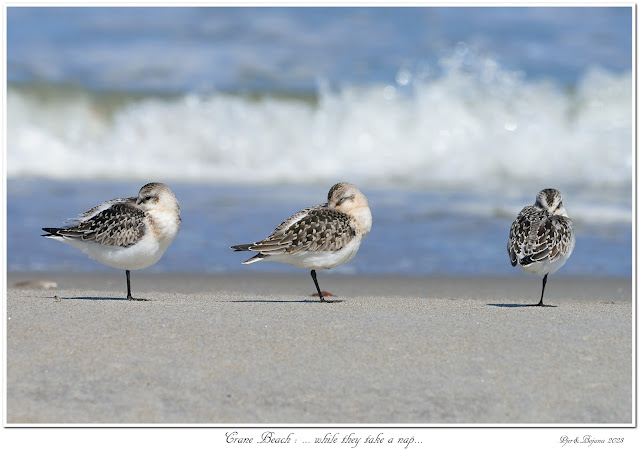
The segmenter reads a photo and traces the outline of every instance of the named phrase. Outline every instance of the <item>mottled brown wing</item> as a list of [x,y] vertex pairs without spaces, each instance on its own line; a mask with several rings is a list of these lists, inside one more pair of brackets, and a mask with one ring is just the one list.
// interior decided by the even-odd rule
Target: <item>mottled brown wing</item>
[[574,240],[572,222],[570,218],[555,215],[550,217],[547,221],[546,227],[550,228],[549,236],[552,236],[552,239],[548,245],[548,257],[552,261],[558,259],[561,255],[570,254],[571,252],[571,246],[574,245]]
[[567,249],[572,238],[570,223],[570,219],[562,216],[553,216],[544,211],[531,207],[526,207],[518,216],[511,228],[508,244],[508,251],[511,263],[514,267],[518,263],[524,266],[547,259],[554,260]]
[[261,241],[250,246],[250,250],[257,251],[264,254],[285,252],[290,254],[294,254],[301,251],[337,251],[349,243],[355,235],[355,231],[352,227],[348,216],[334,209],[322,207],[322,208],[310,208],[295,214],[301,216],[295,221],[289,220],[278,226],[272,235]]
[[530,218],[532,214],[537,214],[537,210],[532,207],[523,208],[511,226],[507,248],[509,255],[510,261],[513,266],[517,265],[523,252],[523,247],[531,228],[532,224]]
[[92,217],[100,212],[109,208],[113,205],[123,203],[135,204],[137,198],[133,197],[128,198],[118,198],[106,201],[77,216],[76,218],[69,219],[65,222],[82,222],[87,219]]
[[327,208],[328,204],[322,204],[306,208],[296,213],[284,221],[279,225],[275,229],[269,238],[290,227],[291,225],[307,215],[312,211],[324,208]]
[[519,251],[519,246],[517,242],[517,237],[520,233],[520,226],[518,221],[516,219],[511,226],[508,243],[507,244],[507,249],[509,256],[510,261],[512,266],[514,267],[518,264],[518,259],[517,255]]
[[[62,236],[96,242],[100,244],[121,247],[127,247],[136,243],[143,236],[145,228],[144,221],[144,212],[128,201],[120,203],[115,203],[73,226],[58,229],[57,234]],[[91,210],[79,217],[88,217]]]

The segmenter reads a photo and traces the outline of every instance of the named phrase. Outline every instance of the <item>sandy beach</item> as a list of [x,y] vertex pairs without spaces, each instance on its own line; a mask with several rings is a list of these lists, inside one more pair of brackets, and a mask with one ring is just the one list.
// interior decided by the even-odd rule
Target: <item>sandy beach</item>
[[[419,278],[319,275],[320,287],[337,295],[340,303],[323,304],[310,295],[315,291],[309,274],[267,274],[197,275],[133,273],[132,294],[148,299],[145,303],[125,301],[125,273],[116,271],[101,274],[9,273],[7,279],[7,424],[425,424],[631,424],[632,416],[632,286],[631,279],[588,279],[557,276],[549,279],[544,301],[557,308],[523,307],[538,300],[542,282],[534,277],[492,278]],[[18,282],[50,279],[58,284],[54,289],[15,287]]]

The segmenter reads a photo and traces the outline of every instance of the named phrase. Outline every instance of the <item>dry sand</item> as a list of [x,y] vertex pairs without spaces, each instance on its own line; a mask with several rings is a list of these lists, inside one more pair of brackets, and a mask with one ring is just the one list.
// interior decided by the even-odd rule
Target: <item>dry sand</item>
[[[7,274],[7,423],[183,424],[630,424],[632,420],[632,283],[630,279],[573,279],[559,275],[549,279],[545,301],[557,308],[522,307],[538,300],[542,281],[533,277],[493,278],[421,278],[341,276],[319,273],[321,288],[339,295],[340,303],[322,304],[310,295],[315,291],[309,274],[169,275],[132,273],[133,295],[150,299],[145,302],[125,301],[125,274],[115,271],[102,274]],[[56,289],[14,287],[18,282],[44,279],[57,282]]]

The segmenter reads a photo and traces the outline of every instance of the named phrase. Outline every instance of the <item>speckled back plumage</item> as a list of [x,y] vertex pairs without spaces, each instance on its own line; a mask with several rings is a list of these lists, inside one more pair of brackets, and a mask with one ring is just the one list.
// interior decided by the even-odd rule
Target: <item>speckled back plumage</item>
[[[511,226],[507,249],[511,264],[515,267],[518,263],[523,269],[535,263],[552,263],[569,257],[574,247],[575,238],[571,219],[566,215],[561,195],[556,189],[545,189],[538,194],[535,205],[523,208]],[[557,270],[560,266],[553,270]]]
[[94,241],[99,244],[126,248],[138,242],[144,234],[145,228],[144,220],[145,214],[135,203],[136,198],[110,200],[82,214],[75,219],[78,223],[74,225],[47,231],[51,232],[56,235],[88,241]]
[[345,246],[355,235],[355,231],[350,224],[350,218],[342,212],[332,209],[325,205],[321,205],[301,211],[283,223],[267,238],[248,247],[252,251],[257,251],[265,255],[283,252],[293,254],[303,251],[336,251]]

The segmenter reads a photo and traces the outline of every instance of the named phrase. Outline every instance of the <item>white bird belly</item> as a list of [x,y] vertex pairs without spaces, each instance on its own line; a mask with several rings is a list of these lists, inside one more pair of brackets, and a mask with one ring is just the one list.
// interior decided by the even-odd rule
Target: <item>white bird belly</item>
[[520,268],[525,272],[530,273],[541,276],[548,274],[550,275],[553,274],[562,267],[569,258],[570,254],[566,254],[558,258],[553,261],[542,261],[533,263],[529,265],[525,266],[520,265]]
[[303,251],[293,254],[281,253],[283,254],[269,255],[264,261],[282,262],[296,267],[314,270],[321,270],[330,269],[347,262],[355,257],[362,239],[356,237],[343,248],[336,251]]
[[90,258],[108,266],[124,270],[137,270],[146,268],[156,263],[161,257],[171,242],[171,240],[157,241],[149,236],[145,236],[134,245],[127,247],[122,247],[103,245],[90,241],[84,241],[77,239],[58,237],[52,237],[59,241],[70,245],[80,250]]

